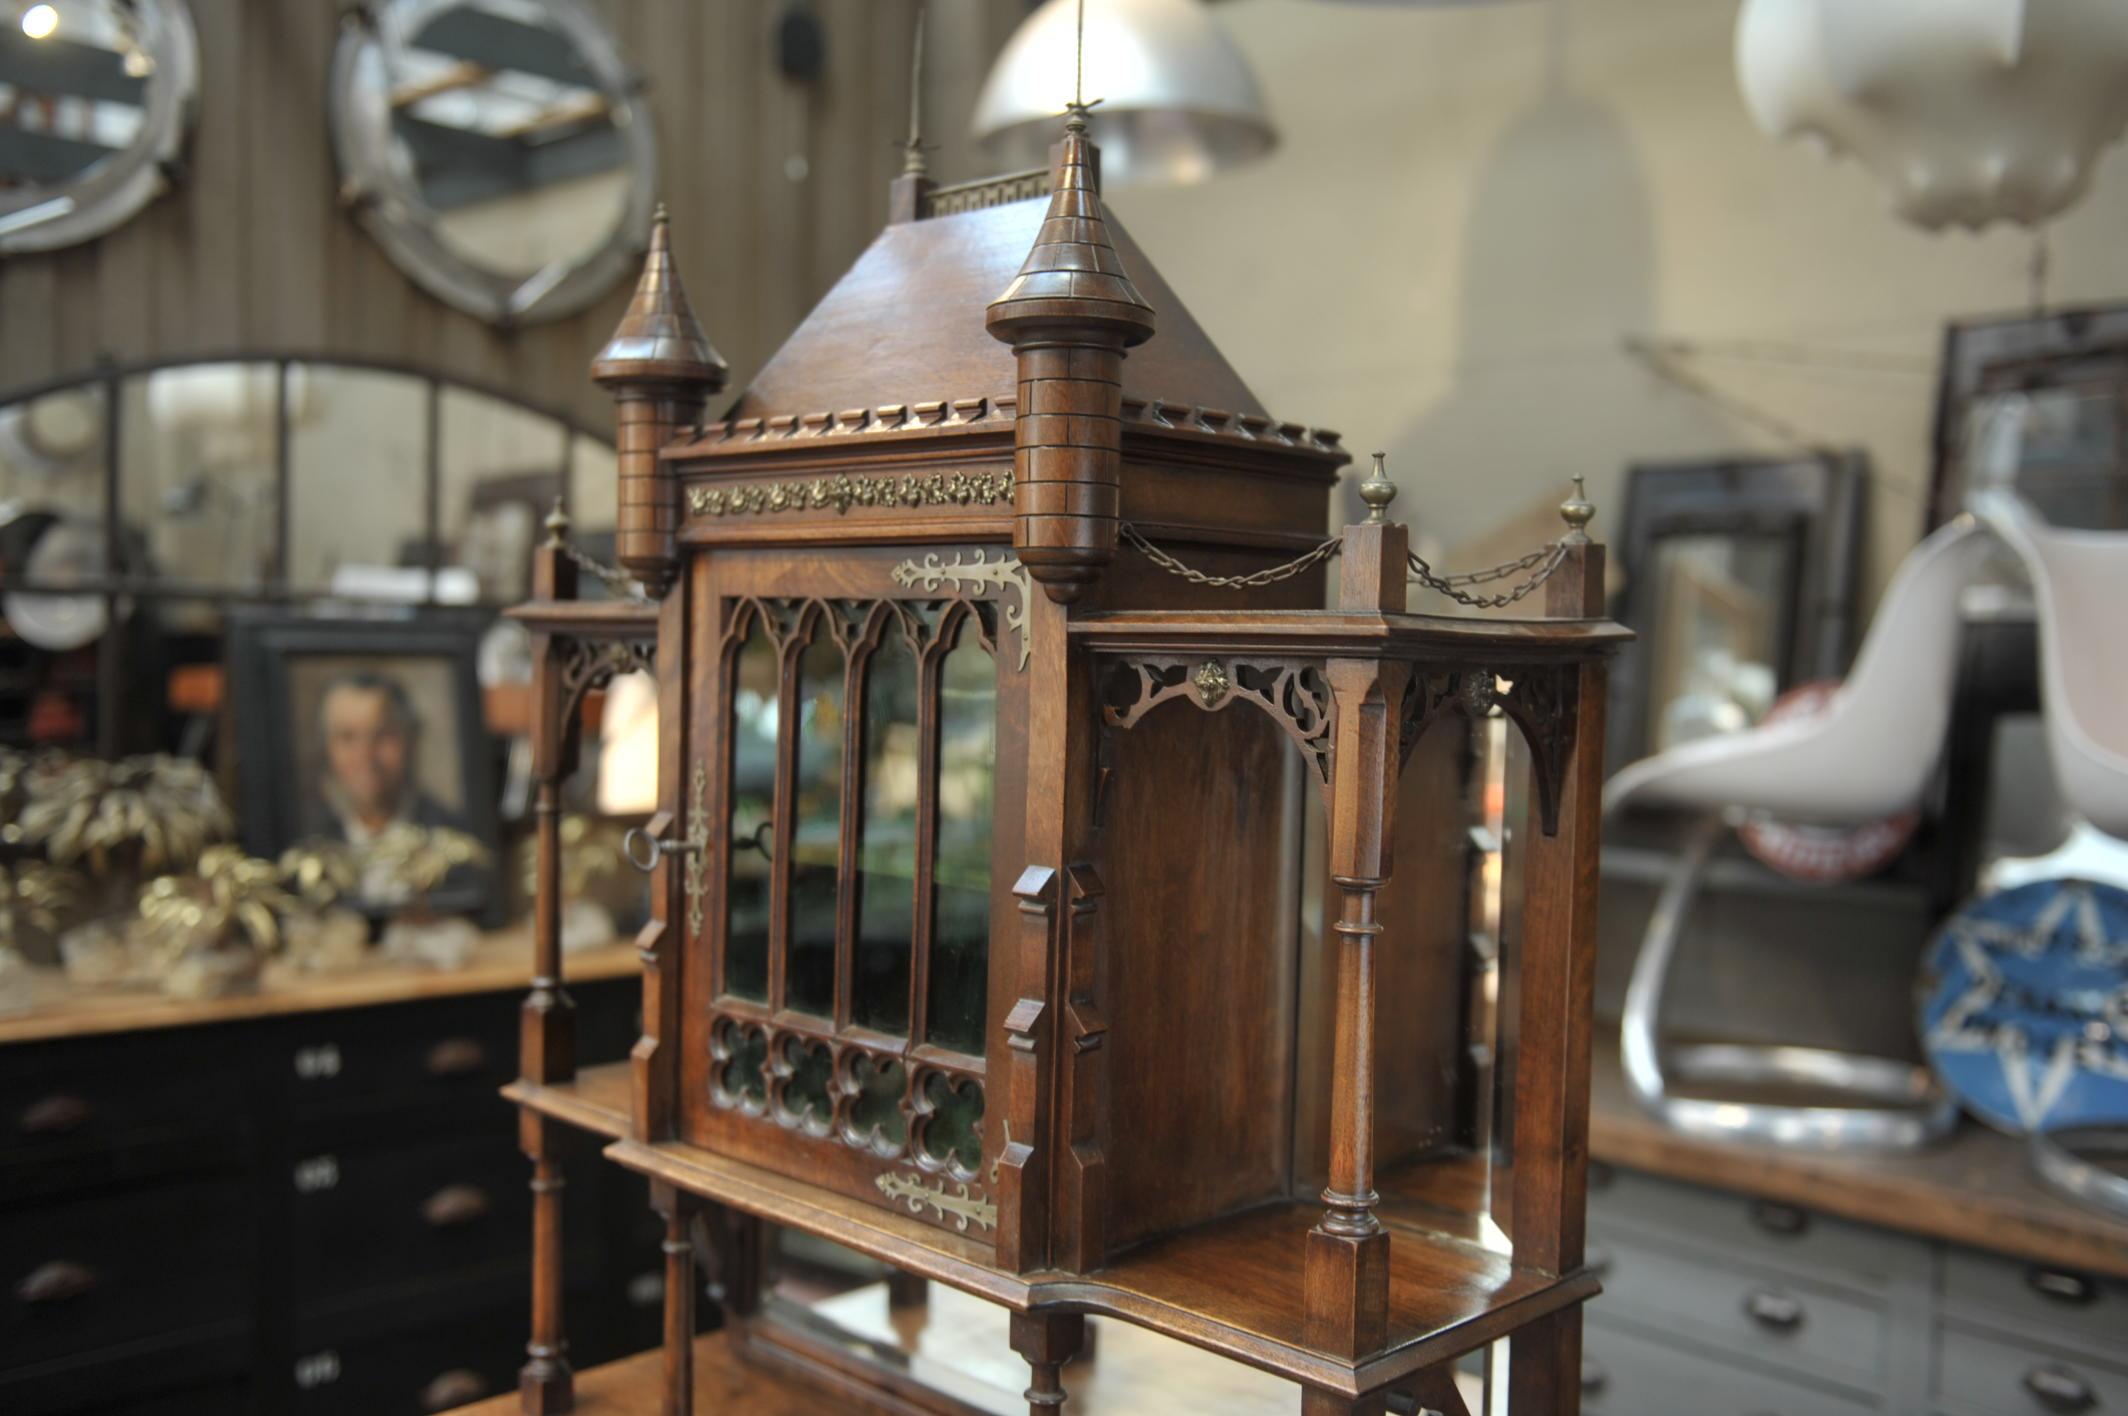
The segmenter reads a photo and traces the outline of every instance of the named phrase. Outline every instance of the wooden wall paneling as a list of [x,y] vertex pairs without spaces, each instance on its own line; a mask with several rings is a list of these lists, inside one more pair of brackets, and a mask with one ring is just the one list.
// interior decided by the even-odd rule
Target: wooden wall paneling
[[[94,331],[96,358],[114,351],[147,347],[154,329],[154,291],[152,287],[155,258],[156,228],[153,222],[138,219],[110,233],[91,248],[96,254],[96,316],[93,324],[83,323]],[[73,367],[62,360],[59,367]]]
[[327,289],[326,234],[337,186],[323,112],[327,67],[337,30],[334,7],[318,5],[269,5],[248,15],[241,85],[252,106],[243,127],[247,173],[243,219],[250,239],[245,274],[250,323],[247,342],[282,348],[313,348],[324,344]]
[[807,225],[810,250],[809,284],[823,291],[846,269],[879,225],[870,210],[872,203],[860,198],[882,164],[892,129],[880,131],[870,105],[870,87],[891,57],[872,46],[872,22],[877,11],[902,8],[904,0],[829,0],[818,9],[829,33],[824,74],[808,95],[811,105],[807,127],[812,154],[812,170],[805,187],[811,210]]
[[60,319],[54,332],[54,356],[61,368],[86,368],[94,363],[100,341],[96,310],[99,304],[98,249],[92,244],[70,248],[54,253],[55,289],[61,292],[81,292],[81,298],[67,302],[81,312],[82,317]]
[[[248,171],[247,121],[258,121],[246,81],[245,51],[264,42],[263,27],[252,23],[251,5],[225,1],[192,7],[200,45],[201,76],[200,103],[182,185],[135,219],[151,221],[157,234],[155,343],[149,349],[107,351],[122,360],[235,348],[247,339],[245,280],[252,227],[245,200]],[[52,375],[72,371],[52,367]]]
[[60,313],[57,263],[45,258],[12,258],[0,260],[0,375],[11,385],[36,381],[49,376]]
[[[502,333],[421,293],[339,204],[325,89],[339,29],[336,6],[268,0],[206,0],[194,6],[203,73],[198,117],[180,185],[119,231],[85,247],[0,261],[0,390],[88,370],[100,356],[123,362],[263,349],[408,360],[454,376],[511,387],[600,427],[609,415],[584,366],[626,306],[626,281],[577,317]],[[820,86],[796,88],[774,70],[775,0],[722,0],[716,4],[603,0],[624,54],[643,76],[661,146],[660,194],[673,209],[676,252],[710,332],[742,378],[764,361],[881,225],[907,113],[909,42],[916,0],[836,0],[822,7],[830,70]],[[933,16],[932,132],[949,145],[967,116],[953,95],[972,86],[1019,15],[1013,0],[935,0]],[[783,164],[801,150],[813,169],[803,182],[791,182]]]
[[[715,343],[733,366],[732,388],[742,387],[766,352],[751,332],[759,328],[764,301],[757,277],[762,246],[754,196],[762,179],[754,150],[760,141],[757,96],[769,81],[763,24],[753,5],[733,4],[716,6],[704,38],[711,61],[706,71],[709,87],[699,142],[686,145],[686,171],[673,167],[672,189],[692,194],[698,214],[686,227],[676,228],[675,247],[698,312]],[[727,398],[713,405],[719,413]]]

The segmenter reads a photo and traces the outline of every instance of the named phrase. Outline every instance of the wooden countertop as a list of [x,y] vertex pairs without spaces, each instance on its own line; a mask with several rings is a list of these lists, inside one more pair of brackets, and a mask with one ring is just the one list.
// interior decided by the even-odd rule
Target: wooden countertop
[[[132,990],[76,988],[57,969],[36,971],[30,1009],[0,1016],[0,1045],[245,1020],[523,988],[529,985],[532,964],[529,928],[517,927],[485,936],[466,968],[449,971],[382,961],[342,973],[300,974],[269,964],[257,990],[210,999],[180,999]],[[633,944],[617,942],[565,956],[563,967],[564,982],[626,977],[641,966]]]
[[1642,1111],[1624,1089],[1613,1027],[1598,1041],[1592,1074],[1590,1149],[1592,1158],[1619,1167],[1794,1205],[1880,1227],[2090,1273],[2128,1278],[2128,1226],[2056,1195],[2029,1172],[2022,1144],[1969,1119],[1947,1141],[1922,1152],[1886,1155],[1835,1155],[1689,1137],[1672,1131]]

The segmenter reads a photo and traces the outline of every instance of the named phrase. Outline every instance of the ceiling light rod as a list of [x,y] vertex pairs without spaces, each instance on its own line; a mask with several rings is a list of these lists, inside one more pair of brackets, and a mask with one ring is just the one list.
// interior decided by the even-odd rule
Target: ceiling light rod
[[908,137],[905,145],[904,175],[927,176],[927,163],[924,156],[922,95],[923,91],[925,31],[928,5],[920,1],[917,10],[911,56],[910,113]]

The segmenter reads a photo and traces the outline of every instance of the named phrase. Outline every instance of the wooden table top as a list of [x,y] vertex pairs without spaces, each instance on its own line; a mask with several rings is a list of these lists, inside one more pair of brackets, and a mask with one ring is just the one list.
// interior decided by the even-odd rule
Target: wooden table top
[[[523,988],[529,984],[532,954],[528,927],[516,927],[485,936],[465,968],[449,971],[378,960],[362,968],[337,973],[303,974],[269,965],[256,990],[217,998],[183,999],[132,990],[74,988],[57,968],[35,970],[29,1010],[0,1016],[0,1045],[209,1024]],[[564,981],[592,981],[628,976],[641,966],[633,944],[618,942],[565,956]]]
[[2056,1195],[2029,1172],[2022,1143],[1968,1119],[1947,1141],[1922,1152],[1882,1155],[1836,1155],[1690,1137],[1674,1132],[1640,1109],[1625,1091],[1613,1027],[1600,1036],[1592,1069],[1590,1155],[1619,1167],[1799,1206],[1863,1223],[2089,1273],[2128,1278],[2128,1226]]

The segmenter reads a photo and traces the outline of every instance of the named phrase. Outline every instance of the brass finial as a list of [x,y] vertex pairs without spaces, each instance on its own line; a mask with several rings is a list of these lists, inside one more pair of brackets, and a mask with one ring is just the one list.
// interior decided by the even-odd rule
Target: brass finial
[[1587,541],[1586,527],[1596,515],[1597,508],[1586,499],[1583,475],[1577,474],[1572,477],[1574,493],[1560,505],[1559,511],[1569,528],[1567,540],[1577,541]]
[[1397,496],[1398,489],[1386,472],[1384,452],[1372,453],[1373,465],[1366,478],[1359,484],[1358,493],[1362,501],[1369,509],[1365,524],[1382,524],[1386,522],[1387,509]]
[[564,509],[562,498],[557,496],[551,509],[543,523],[548,535],[547,545],[558,549],[564,545],[570,524],[570,520]]
[[669,224],[669,211],[666,203],[661,200],[655,204],[652,218],[653,226],[664,226]]

